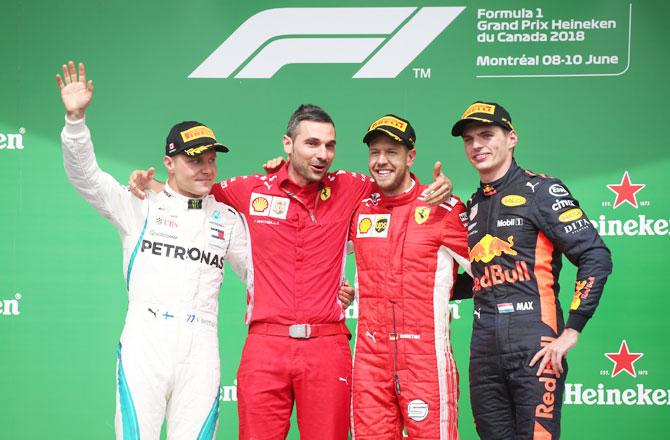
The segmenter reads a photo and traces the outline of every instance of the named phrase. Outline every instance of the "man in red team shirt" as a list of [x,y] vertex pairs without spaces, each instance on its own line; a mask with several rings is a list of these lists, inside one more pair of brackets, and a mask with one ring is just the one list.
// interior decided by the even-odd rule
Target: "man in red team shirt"
[[[382,195],[376,193],[361,202],[352,219],[350,235],[356,255],[359,314],[353,372],[352,397],[353,406],[352,431],[356,440],[401,440],[404,427],[410,439],[458,439],[457,401],[458,397],[458,375],[452,354],[449,333],[449,300],[454,290],[459,264],[469,273],[465,205],[454,196],[437,206],[428,206],[421,192],[426,188],[409,170],[416,157],[416,134],[409,121],[393,115],[387,115],[372,123],[363,140],[369,147],[369,169]],[[462,280],[466,286],[471,279],[466,275]],[[457,292],[472,292],[467,288],[459,288]]]
[[[335,154],[335,126],[329,115],[320,107],[302,104],[291,117],[283,139],[284,151],[290,160],[277,171],[266,175],[234,177],[212,187],[211,195],[241,212],[248,224],[253,272],[249,272],[248,303],[245,322],[249,325],[249,334],[243,350],[238,373],[238,408],[241,439],[284,439],[288,433],[292,409],[295,401],[301,439],[348,439],[350,407],[351,357],[348,339],[350,335],[344,322],[345,312],[337,293],[343,283],[347,236],[352,214],[361,200],[373,192],[374,182],[366,175],[342,171],[327,173]],[[451,184],[439,171],[439,162],[436,166],[436,182],[427,189],[430,202],[438,203],[448,196]],[[131,186],[144,186],[140,180],[131,181]]]

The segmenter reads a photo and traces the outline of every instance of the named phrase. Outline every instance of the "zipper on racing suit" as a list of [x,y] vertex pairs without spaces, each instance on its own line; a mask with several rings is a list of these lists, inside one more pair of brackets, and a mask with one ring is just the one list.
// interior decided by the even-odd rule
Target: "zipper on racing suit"
[[393,365],[393,374],[397,396],[401,394],[401,390],[399,378],[397,371],[398,342],[399,336],[396,327],[395,304],[394,302],[391,302],[392,312],[392,318],[393,332],[389,335],[394,342]]

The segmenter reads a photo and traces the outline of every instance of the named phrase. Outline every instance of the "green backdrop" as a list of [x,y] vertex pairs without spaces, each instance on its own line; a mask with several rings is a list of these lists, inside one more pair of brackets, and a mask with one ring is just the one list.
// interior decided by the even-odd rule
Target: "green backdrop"
[[[334,167],[366,171],[366,149],[360,140],[370,122],[388,111],[410,118],[418,132],[416,173],[425,181],[430,179],[433,162],[440,159],[458,194],[466,200],[479,182],[463,155],[461,140],[450,137],[450,126],[475,98],[503,103],[512,114],[520,139],[516,155],[523,167],[561,177],[578,198],[612,250],[615,268],[598,311],[569,357],[571,365],[563,414],[563,438],[664,438],[669,427],[670,353],[665,337],[668,330],[667,266],[670,208],[667,104],[670,100],[667,19],[670,9],[666,2],[572,1],[309,1],[112,1],[106,2],[19,0],[3,4],[0,31],[0,213],[0,439],[113,438],[115,355],[127,304],[119,240],[113,227],[82,200],[64,177],[59,137],[64,115],[54,77],[65,60],[85,61],[96,92],[87,116],[101,166],[124,183],[130,170],[157,165],[159,178],[166,178],[160,164],[164,138],[171,124],[186,119],[203,120],[232,151],[219,161],[220,178],[258,172],[262,161],[281,153],[281,138],[289,115],[301,103],[318,103],[331,113],[337,125],[338,148]],[[243,285],[230,270],[220,296],[221,381],[224,391],[217,439],[238,437],[234,381],[245,333]],[[463,439],[476,438],[469,404],[467,371],[472,302],[462,302],[452,323],[454,351],[461,373],[460,425]],[[193,73],[228,37],[227,51],[208,68],[209,79]],[[568,263],[561,278],[563,306],[570,302],[575,271]],[[307,8],[264,12],[235,33],[251,16],[278,7]],[[355,307],[347,323],[355,328]],[[299,438],[295,422],[289,438]],[[346,272],[353,279],[353,259]]]

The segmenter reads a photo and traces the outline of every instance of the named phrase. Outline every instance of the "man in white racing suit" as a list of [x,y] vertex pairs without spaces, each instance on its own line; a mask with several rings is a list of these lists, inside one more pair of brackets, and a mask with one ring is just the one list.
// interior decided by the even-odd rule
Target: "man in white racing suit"
[[85,124],[85,111],[92,98],[93,84],[86,81],[84,65],[69,62],[57,78],[66,112],[65,125],[61,135],[65,168],[68,178],[82,196],[118,229],[123,245],[123,267],[129,299],[128,313],[118,349],[117,378],[117,398],[115,427],[117,439],[158,439],[165,417],[169,439],[213,439],[217,428],[220,376],[217,325],[218,295],[223,276],[224,261],[228,261],[242,278],[246,277],[246,227],[239,214],[227,205],[215,201],[208,193],[216,175],[216,151],[227,152],[227,147],[218,143],[211,129],[192,120],[174,126],[167,138],[164,162],[170,177],[162,193],[149,193],[145,200],[139,200],[111,176],[101,171],[97,164],[89,131]]

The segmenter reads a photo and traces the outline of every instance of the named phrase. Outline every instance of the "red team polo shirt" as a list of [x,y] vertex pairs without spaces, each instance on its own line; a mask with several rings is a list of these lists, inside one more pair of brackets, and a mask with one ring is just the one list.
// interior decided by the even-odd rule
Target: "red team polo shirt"
[[375,186],[374,181],[368,176],[341,170],[329,173],[321,181],[300,187],[288,179],[288,165],[284,164],[276,173],[264,175],[259,174],[232,178],[213,186],[211,192],[217,200],[233,207],[244,216],[249,228],[251,254],[253,269],[249,269],[248,303],[245,323],[261,322],[289,325],[297,323],[321,324],[342,321],[345,316],[337,294],[344,275],[347,237],[352,215],[359,202],[370,194]]

